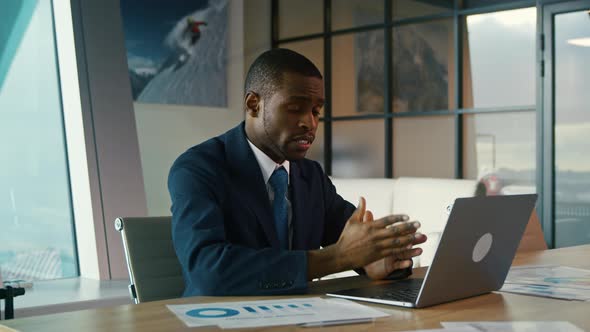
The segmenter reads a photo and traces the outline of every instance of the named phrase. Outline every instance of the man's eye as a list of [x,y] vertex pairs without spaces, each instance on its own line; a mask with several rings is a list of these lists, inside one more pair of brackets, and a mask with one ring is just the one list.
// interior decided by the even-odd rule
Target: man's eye
[[320,116],[321,114],[322,109],[323,111],[323,106],[319,107],[321,106],[317,106],[313,108],[312,111],[315,117],[316,116]]

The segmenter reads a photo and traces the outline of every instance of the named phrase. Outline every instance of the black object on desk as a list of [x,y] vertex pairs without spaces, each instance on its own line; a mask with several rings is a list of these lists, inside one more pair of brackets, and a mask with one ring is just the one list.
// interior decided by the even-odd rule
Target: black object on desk
[[0,300],[5,299],[5,305],[4,316],[6,320],[14,318],[14,297],[20,296],[25,294],[25,289],[19,287],[15,288],[10,286],[6,286],[6,288],[0,288]]

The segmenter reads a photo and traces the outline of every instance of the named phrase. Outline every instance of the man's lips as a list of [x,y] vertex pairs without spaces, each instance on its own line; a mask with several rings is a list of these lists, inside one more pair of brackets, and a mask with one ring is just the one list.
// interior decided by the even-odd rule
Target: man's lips
[[293,139],[298,145],[305,146],[310,146],[313,142],[315,138],[313,135],[302,135],[304,136],[299,136]]

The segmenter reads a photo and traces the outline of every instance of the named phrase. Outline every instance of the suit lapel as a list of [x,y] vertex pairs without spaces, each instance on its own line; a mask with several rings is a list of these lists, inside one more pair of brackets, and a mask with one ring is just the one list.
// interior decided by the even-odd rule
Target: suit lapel
[[293,236],[292,249],[295,250],[307,249],[309,247],[307,243],[311,237],[309,233],[311,230],[310,223],[311,215],[309,199],[311,198],[309,185],[306,178],[298,164],[295,162],[291,162],[290,167],[290,176],[292,187],[292,193],[293,197],[292,206],[293,211],[292,218]]
[[273,248],[280,248],[267,191],[259,165],[247,141],[243,121],[241,124],[228,132],[226,136],[226,157],[229,162],[231,171],[230,175],[239,199],[243,200],[244,205],[252,210],[256,216],[269,242]]

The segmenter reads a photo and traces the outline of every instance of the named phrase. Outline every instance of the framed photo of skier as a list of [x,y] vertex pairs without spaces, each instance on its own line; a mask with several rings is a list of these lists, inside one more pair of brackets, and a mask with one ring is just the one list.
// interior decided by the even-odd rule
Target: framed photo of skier
[[134,101],[139,103],[188,105],[212,107],[227,107],[227,31],[228,21],[227,12],[228,0],[172,0],[164,2],[157,0],[120,0],[124,28],[128,67]]

